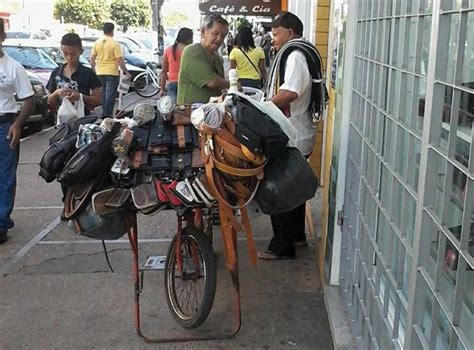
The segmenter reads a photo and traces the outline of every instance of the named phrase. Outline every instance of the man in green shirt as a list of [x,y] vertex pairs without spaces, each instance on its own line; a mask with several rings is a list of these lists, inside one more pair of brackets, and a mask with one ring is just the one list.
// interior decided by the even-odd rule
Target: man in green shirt
[[224,71],[222,59],[217,52],[226,37],[228,30],[228,22],[219,15],[210,15],[204,18],[201,30],[201,42],[196,44],[190,45],[184,49],[181,59],[178,87],[177,105],[197,103],[205,103],[209,102],[210,97],[221,95],[222,90],[229,88],[229,83],[224,77]]

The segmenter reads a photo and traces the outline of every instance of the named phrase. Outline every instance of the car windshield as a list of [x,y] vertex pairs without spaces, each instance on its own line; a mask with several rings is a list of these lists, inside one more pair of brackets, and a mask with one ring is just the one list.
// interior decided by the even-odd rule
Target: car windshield
[[51,70],[55,69],[57,65],[42,49],[29,47],[22,47],[6,46],[2,48],[8,55],[23,65],[26,69],[42,69]]
[[152,41],[146,38],[138,38],[138,39],[147,49],[152,50],[153,50],[153,46]]
[[136,43],[129,39],[125,38],[120,38],[116,40],[118,40],[120,44],[126,46],[130,52],[135,52],[140,51],[142,50],[139,45],[136,44]]
[[[58,64],[62,64],[66,62],[64,56],[62,52],[59,48],[55,47],[43,47],[43,48],[48,54],[51,58],[54,61]],[[83,65],[89,65],[89,62],[82,54],[79,58],[79,62]]]
[[6,31],[6,35],[8,39],[12,38],[17,39],[29,39],[31,35],[30,33],[26,32]]

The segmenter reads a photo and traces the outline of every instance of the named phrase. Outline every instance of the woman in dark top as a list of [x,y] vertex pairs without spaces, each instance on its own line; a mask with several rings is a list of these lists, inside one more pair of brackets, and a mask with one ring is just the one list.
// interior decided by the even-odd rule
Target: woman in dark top
[[48,103],[51,109],[57,109],[63,98],[67,98],[73,103],[79,100],[81,93],[85,106],[85,115],[90,114],[90,111],[101,104],[101,83],[94,71],[90,68],[84,66],[79,62],[79,58],[83,51],[81,39],[77,34],[69,33],[62,37],[61,43],[61,47],[66,63],[60,66],[53,71],[47,85],[47,89],[49,90]]

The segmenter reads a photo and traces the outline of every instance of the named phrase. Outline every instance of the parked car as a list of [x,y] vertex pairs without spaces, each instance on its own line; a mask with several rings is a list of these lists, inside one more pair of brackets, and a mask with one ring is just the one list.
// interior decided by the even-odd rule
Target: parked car
[[[90,66],[90,58],[92,50],[92,46],[93,46],[90,42],[87,42],[83,43],[83,52],[80,59],[81,63],[87,66]],[[126,63],[126,67],[132,77],[132,80],[139,74],[145,71],[146,70],[142,68],[131,64],[130,63]]]
[[44,85],[46,86],[52,71],[58,66],[36,40],[21,39],[8,39],[3,42],[3,50],[11,57],[20,63],[29,71],[36,74]]
[[[124,60],[126,63],[145,69],[148,62],[152,62],[157,64],[154,59],[152,54],[141,47],[132,40],[128,38],[122,37],[114,37],[119,43],[122,49]],[[98,38],[96,37],[82,37],[83,43],[83,47],[87,43],[93,44]]]
[[[48,118],[47,93],[45,87],[39,77],[35,74],[31,72],[27,71],[27,73],[35,93],[34,98],[35,106],[32,115],[28,119],[24,126],[23,131],[33,132],[40,131],[47,122],[49,121]],[[18,108],[21,110],[23,103],[17,99]]]
[[26,31],[7,31],[6,34],[7,39],[35,39],[44,40],[48,39],[48,37],[45,32],[40,31],[36,32]]

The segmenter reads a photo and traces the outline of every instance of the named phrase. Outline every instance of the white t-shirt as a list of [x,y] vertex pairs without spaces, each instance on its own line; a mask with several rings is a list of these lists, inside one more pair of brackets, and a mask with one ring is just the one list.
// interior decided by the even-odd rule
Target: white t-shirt
[[297,132],[296,141],[296,146],[304,156],[309,155],[312,151],[314,146],[316,131],[310,118],[308,109],[311,97],[311,90],[312,80],[306,59],[303,53],[298,50],[294,50],[287,58],[284,77],[284,83],[278,88],[294,92],[298,95],[298,98],[290,104],[290,120]]
[[11,113],[17,113],[18,111],[15,95],[16,94],[19,99],[24,99],[32,96],[34,92],[30,81],[25,70],[22,65],[4,53],[4,56],[0,58],[0,114]]

